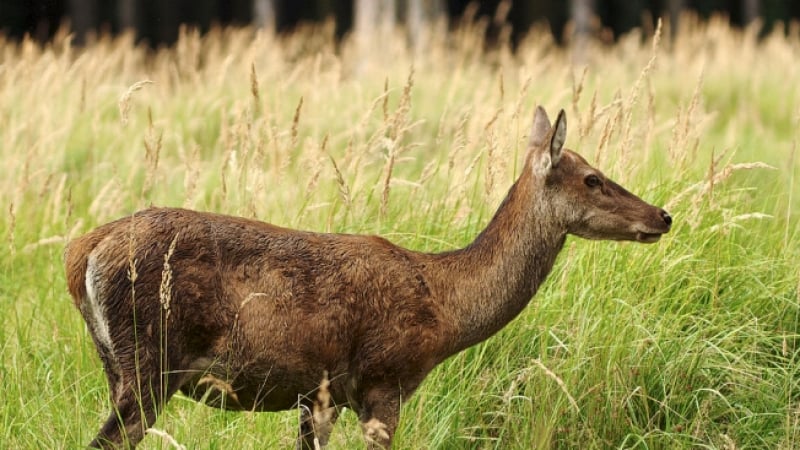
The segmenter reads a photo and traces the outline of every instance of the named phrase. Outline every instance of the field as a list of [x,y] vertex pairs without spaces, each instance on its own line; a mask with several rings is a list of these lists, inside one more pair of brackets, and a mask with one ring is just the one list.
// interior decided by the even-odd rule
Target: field
[[[567,145],[645,200],[666,207],[675,219],[673,231],[654,246],[569,239],[551,276],[524,312],[499,334],[439,365],[402,409],[397,449],[670,448],[800,448],[800,173],[800,33],[796,27],[758,39],[755,30],[733,30],[719,20],[705,24],[689,20],[676,38],[630,35],[611,46],[592,43],[580,59],[535,29],[513,54],[506,44],[484,52],[479,25],[464,26],[449,36],[435,32],[426,46],[415,52],[400,39],[334,43],[330,25],[283,37],[250,30],[216,30],[204,36],[186,30],[175,48],[153,52],[133,45],[131,36],[99,39],[85,49],[71,48],[65,34],[46,47],[0,41],[0,447],[12,449],[78,448],[89,442],[108,414],[107,382],[85,326],[66,291],[62,255],[65,242],[95,226],[150,205],[180,206],[252,217],[280,225],[317,231],[379,234],[400,245],[428,252],[464,247],[485,226],[519,172],[534,107],[542,103],[553,117],[563,107],[568,115]],[[289,448],[294,444],[298,411],[270,414],[221,412],[178,396],[171,401],[141,448]],[[331,448],[358,448],[363,442],[355,414],[345,412],[332,435]]]

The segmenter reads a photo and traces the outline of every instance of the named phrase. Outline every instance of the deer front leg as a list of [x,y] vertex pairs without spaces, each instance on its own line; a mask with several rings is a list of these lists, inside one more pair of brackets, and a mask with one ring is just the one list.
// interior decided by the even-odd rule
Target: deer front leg
[[328,372],[324,370],[322,377],[315,399],[310,406],[306,404],[300,404],[301,417],[300,420],[300,429],[296,447],[299,450],[315,450],[326,446],[331,432],[340,412],[332,402]]
[[384,449],[389,449],[398,423],[401,396],[398,388],[373,388],[367,392],[362,402],[359,417],[367,448],[371,450]]
[[332,430],[338,417],[339,411],[334,407],[328,407],[324,409],[318,409],[316,404],[313,414],[309,407],[301,404],[300,409],[301,412],[299,433],[296,446],[296,450],[315,450],[318,448],[325,448],[327,444]]

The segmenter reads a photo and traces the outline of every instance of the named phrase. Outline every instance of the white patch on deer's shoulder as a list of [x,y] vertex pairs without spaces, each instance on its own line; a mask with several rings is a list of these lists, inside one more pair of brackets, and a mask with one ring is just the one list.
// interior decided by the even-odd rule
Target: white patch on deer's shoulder
[[101,278],[97,273],[96,257],[90,256],[88,260],[85,278],[85,283],[87,295],[87,300],[86,304],[90,310],[85,316],[89,324],[96,339],[114,356],[114,348],[110,333],[105,306],[102,301],[103,284]]

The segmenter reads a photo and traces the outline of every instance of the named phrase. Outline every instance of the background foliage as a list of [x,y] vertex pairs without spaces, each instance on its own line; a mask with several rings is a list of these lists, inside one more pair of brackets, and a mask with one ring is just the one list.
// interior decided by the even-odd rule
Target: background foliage
[[[721,20],[700,23],[689,18],[673,43],[629,35],[614,46],[590,45],[581,66],[543,30],[535,30],[512,54],[508,42],[484,52],[482,29],[468,24],[447,35],[434,35],[424,52],[414,53],[399,38],[370,44],[346,41],[337,46],[330,26],[304,29],[283,38],[249,29],[182,33],[175,47],[152,53],[125,35],[75,50],[63,33],[47,46],[0,41],[0,311],[0,441],[8,448],[77,448],[90,440],[108,413],[107,388],[101,366],[84,325],[66,292],[61,255],[65,242],[99,224],[149,205],[183,206],[257,218],[285,226],[320,231],[380,234],[399,244],[428,252],[465,246],[487,222],[517,174],[535,104],[568,110],[568,144],[642,198],[667,207],[675,219],[674,231],[655,246],[570,239],[551,277],[521,316],[495,337],[454,357],[435,370],[403,408],[397,448],[795,448],[800,447],[800,260],[797,138],[800,98],[800,40],[797,27],[757,40],[757,29],[734,30]],[[263,414],[221,412],[177,396],[154,426],[188,448],[284,448],[293,444],[298,412]],[[350,448],[362,442],[354,414],[345,414],[331,437],[333,448]],[[169,440],[154,434],[145,438],[142,448],[171,448]]]

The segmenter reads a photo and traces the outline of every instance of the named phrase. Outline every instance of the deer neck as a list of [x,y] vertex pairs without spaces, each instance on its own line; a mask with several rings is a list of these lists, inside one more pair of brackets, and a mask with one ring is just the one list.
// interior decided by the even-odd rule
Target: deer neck
[[454,353],[484,340],[496,333],[516,317],[529,302],[551,270],[558,254],[563,247],[566,236],[566,226],[555,221],[551,209],[542,192],[536,190],[530,180],[530,170],[525,170],[520,178],[513,186],[486,229],[482,231],[472,243],[463,249],[440,255],[447,295],[443,308],[454,330],[443,345],[447,353]]

